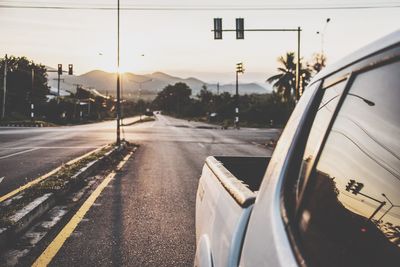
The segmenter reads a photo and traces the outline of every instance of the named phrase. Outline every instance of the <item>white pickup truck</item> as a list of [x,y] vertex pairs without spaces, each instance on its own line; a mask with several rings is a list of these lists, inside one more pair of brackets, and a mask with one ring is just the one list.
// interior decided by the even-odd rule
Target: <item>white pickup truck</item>
[[272,158],[234,157],[207,157],[198,186],[196,204],[196,238],[197,246],[194,266],[241,266],[246,267],[275,266],[399,266],[400,259],[400,106],[400,30],[360,50],[318,74],[305,90],[279,140]]

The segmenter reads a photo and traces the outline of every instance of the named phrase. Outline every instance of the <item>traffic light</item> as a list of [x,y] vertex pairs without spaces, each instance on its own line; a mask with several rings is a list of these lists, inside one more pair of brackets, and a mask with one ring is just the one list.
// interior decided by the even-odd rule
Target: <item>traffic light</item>
[[350,180],[346,186],[345,190],[349,192],[351,191],[354,184],[355,184],[355,180]]
[[354,186],[352,192],[354,195],[357,195],[361,190],[364,186],[362,183],[357,182]]
[[236,18],[236,39],[244,39],[244,19],[242,18]]
[[222,18],[214,18],[214,39],[217,40],[221,40],[222,38]]
[[351,179],[348,183],[345,188],[346,191],[350,192],[355,195],[357,195],[361,190],[364,186],[364,184]]
[[73,64],[69,64],[68,67],[68,73],[69,75],[73,75]]
[[62,75],[62,64],[58,64],[58,75]]
[[236,72],[239,73],[243,73],[244,71],[243,67],[243,63],[237,63],[236,66]]

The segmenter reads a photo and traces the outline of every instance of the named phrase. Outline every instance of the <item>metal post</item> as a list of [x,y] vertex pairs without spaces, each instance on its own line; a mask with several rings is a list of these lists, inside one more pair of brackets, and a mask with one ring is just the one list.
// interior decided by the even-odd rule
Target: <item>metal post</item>
[[60,97],[60,75],[58,72],[58,97]]
[[5,56],[4,62],[4,66],[3,89],[3,96],[2,115],[2,119],[4,119],[5,115],[6,96],[6,92],[7,86],[6,87],[7,79],[7,53]]
[[300,87],[300,35],[301,29],[302,28],[298,27],[297,32],[298,34],[297,39],[297,56],[296,73],[296,100],[300,100],[299,99],[302,94],[302,91]]
[[32,121],[34,117],[34,107],[33,100],[34,84],[34,66],[32,66],[31,75],[31,89],[29,101],[30,103],[30,115]]
[[121,1],[117,0],[117,104],[116,108],[117,116],[117,135],[116,144],[120,146],[120,118],[121,116],[120,111],[121,113],[120,106],[120,73],[119,69],[120,65],[120,2]]
[[[142,86],[143,81],[142,83],[139,83],[139,89],[138,102],[141,98],[141,94]],[[141,120],[141,114],[142,110],[140,105],[139,108],[139,112],[140,122]]]
[[371,221],[372,219],[379,211],[386,203],[384,200],[382,203],[381,201],[381,203],[374,212],[369,218],[368,221]]
[[235,125],[238,130],[239,128],[239,94],[238,90],[239,92],[238,75],[238,71],[236,71],[236,100],[235,117]]

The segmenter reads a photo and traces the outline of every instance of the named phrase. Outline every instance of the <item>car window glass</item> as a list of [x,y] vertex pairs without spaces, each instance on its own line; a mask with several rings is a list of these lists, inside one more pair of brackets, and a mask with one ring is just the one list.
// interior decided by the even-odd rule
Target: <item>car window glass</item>
[[310,266],[398,266],[400,262],[400,119],[400,89],[400,63],[396,62],[359,74],[354,81],[335,120],[315,169],[310,176],[299,215],[298,228],[305,257]]
[[297,187],[297,197],[299,197],[304,181],[307,176],[314,161],[315,151],[318,147],[328,126],[334,111],[335,111],[337,104],[344,89],[346,84],[346,80],[343,80],[327,88],[324,88],[324,93],[312,126],[309,135],[305,149],[302,162],[300,174]]

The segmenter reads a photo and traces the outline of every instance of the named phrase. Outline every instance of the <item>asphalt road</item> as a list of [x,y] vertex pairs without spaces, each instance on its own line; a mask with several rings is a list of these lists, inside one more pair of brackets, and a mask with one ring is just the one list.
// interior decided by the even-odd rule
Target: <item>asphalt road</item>
[[0,196],[1,196],[48,172],[66,162],[105,144],[112,142],[115,138],[115,122],[111,121],[99,123],[84,125],[65,127],[27,128],[20,128],[0,127]]
[[[255,129],[228,130],[212,129],[206,124],[185,121],[159,115],[156,121],[124,127],[123,137],[140,145],[138,150],[99,198],[53,260],[50,266],[192,266],[195,250],[195,199],[198,180],[205,158],[210,155],[268,156],[272,152],[260,144],[277,137],[279,130]],[[15,141],[1,129],[0,136],[8,136],[9,140],[1,138],[0,147],[11,147],[13,143],[20,142],[27,150],[34,146],[28,142],[38,139],[41,143],[36,146],[40,149],[1,159],[6,153],[0,155],[0,170],[16,176],[25,170],[12,170],[11,161],[27,161],[35,155],[41,158],[32,165],[36,172],[44,170],[37,166],[39,162],[55,164],[61,160],[66,160],[93,148],[114,140],[114,122],[64,128],[24,130],[6,130],[10,132],[17,131],[22,140]],[[58,146],[62,143],[64,148],[46,148]],[[51,156],[42,156],[50,152]]]

